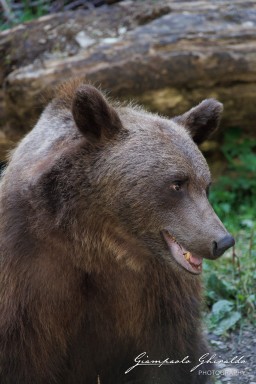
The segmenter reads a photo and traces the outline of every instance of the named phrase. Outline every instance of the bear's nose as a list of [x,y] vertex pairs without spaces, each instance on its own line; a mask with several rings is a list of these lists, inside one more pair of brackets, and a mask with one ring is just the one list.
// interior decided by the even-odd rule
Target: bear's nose
[[218,257],[222,255],[228,248],[232,247],[235,243],[235,241],[233,237],[229,234],[217,241],[213,241],[213,248],[212,253],[213,251],[213,256]]

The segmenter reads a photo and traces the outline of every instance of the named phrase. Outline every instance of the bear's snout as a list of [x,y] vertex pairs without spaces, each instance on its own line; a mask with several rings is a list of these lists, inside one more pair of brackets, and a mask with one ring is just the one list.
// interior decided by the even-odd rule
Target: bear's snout
[[220,256],[229,248],[233,246],[234,246],[235,242],[234,237],[229,234],[226,235],[217,240],[213,241],[212,248],[212,255],[216,258]]

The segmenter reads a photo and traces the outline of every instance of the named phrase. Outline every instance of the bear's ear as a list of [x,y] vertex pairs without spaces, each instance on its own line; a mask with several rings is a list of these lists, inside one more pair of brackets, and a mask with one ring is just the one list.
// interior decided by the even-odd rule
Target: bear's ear
[[95,87],[88,85],[81,85],[76,90],[72,104],[72,113],[76,124],[79,129],[87,138],[92,143],[98,143],[102,141],[105,138],[111,139],[121,128],[121,122],[117,113],[112,106],[110,106],[104,97]]
[[190,133],[193,139],[196,144],[200,144],[208,138],[218,127],[223,109],[223,105],[215,99],[206,99],[198,105],[182,115],[178,116],[173,119],[176,123],[183,125]]

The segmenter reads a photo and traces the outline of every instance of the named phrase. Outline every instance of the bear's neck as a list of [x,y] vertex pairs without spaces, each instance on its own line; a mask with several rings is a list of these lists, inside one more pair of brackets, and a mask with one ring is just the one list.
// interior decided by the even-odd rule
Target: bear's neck
[[[124,344],[126,339],[138,341],[138,349],[140,339],[144,340],[144,344],[139,347],[146,348],[145,342],[148,338],[149,345],[155,331],[165,342],[179,346],[179,354],[187,352],[186,339],[188,344],[195,335],[195,330],[200,328],[200,314],[201,284],[200,277],[191,275],[184,271],[175,272],[169,267],[157,261],[151,259],[142,270],[136,271],[115,261],[107,265],[100,273],[87,276],[87,284],[86,291],[91,293],[88,304],[91,309],[88,317],[97,318],[96,324],[102,324],[102,336],[106,327],[114,330],[115,337],[123,339]],[[96,333],[101,334],[100,326]]]

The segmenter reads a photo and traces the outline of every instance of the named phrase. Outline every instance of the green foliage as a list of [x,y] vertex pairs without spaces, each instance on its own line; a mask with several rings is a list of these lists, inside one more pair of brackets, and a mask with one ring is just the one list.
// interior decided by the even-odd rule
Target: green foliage
[[205,272],[204,276],[205,282],[205,294],[206,302],[209,312],[207,316],[207,322],[208,328],[217,334],[225,334],[229,329],[233,329],[236,325],[240,325],[242,321],[249,321],[256,324],[255,309],[256,311],[256,296],[255,292],[256,282],[256,239],[253,233],[248,233],[243,230],[235,233],[236,243],[236,252],[233,256],[233,250],[229,251],[223,257],[216,261],[206,261],[204,268]]
[[0,12],[0,30],[8,29],[20,23],[32,20],[47,14],[52,14],[57,12],[61,12],[69,10],[82,9],[88,9],[102,5],[101,1],[93,0],[80,1],[74,0],[23,0],[19,1],[11,0],[3,0],[1,3],[3,10],[3,12]]
[[255,175],[256,171],[256,140],[248,137],[243,137],[242,129],[236,128],[231,128],[226,133],[224,137],[224,142],[221,149],[227,163],[227,168],[225,174],[220,176],[217,183],[212,188],[210,199],[216,212],[221,218],[229,223],[232,229],[236,229],[239,225],[247,227],[253,227],[253,219],[256,208],[256,179]]
[[222,335],[228,330],[234,327],[236,324],[241,318],[241,313],[237,311],[234,310],[234,304],[232,301],[224,300],[219,300],[213,305],[211,313],[209,329],[213,329],[215,334],[218,335]]
[[6,13],[3,12],[0,16],[0,30],[2,30],[10,28],[17,24],[36,19],[48,13],[51,1],[47,0],[36,0],[38,1],[23,0],[15,7],[12,1],[6,1],[8,8],[8,12]]
[[207,323],[210,330],[219,335],[223,334],[246,320],[256,323],[255,311],[256,307],[256,225],[255,221],[256,203],[256,153],[256,140],[243,137],[241,130],[233,128],[226,132],[221,150],[227,162],[227,167],[225,175],[221,175],[214,187],[210,197],[211,202],[216,212],[230,232],[234,235],[236,242],[235,248],[229,251],[219,260],[205,263],[205,283],[206,301],[209,311],[207,318]]
[[36,7],[32,7],[28,1],[24,0],[23,0],[24,8],[24,9],[20,16],[19,22],[24,22],[29,21],[42,16],[47,13],[46,10],[47,8],[44,6],[46,5],[44,1],[39,1],[37,6]]

